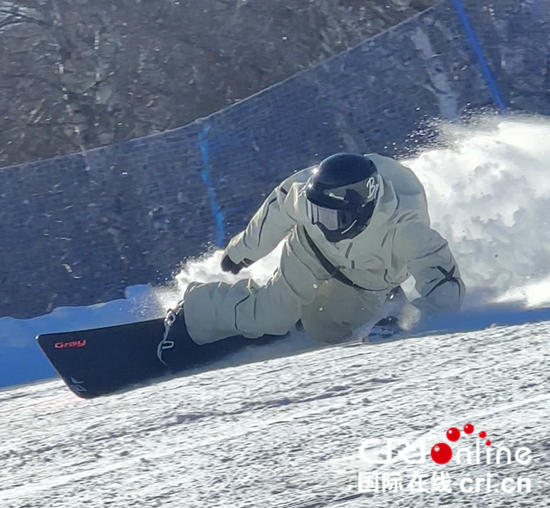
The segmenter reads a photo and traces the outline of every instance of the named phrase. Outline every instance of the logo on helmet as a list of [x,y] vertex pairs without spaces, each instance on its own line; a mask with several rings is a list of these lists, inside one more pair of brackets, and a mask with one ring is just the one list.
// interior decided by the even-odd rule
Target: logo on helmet
[[378,193],[379,185],[377,182],[376,178],[373,176],[367,180],[366,186],[368,190],[368,192],[367,199],[370,200],[375,199]]

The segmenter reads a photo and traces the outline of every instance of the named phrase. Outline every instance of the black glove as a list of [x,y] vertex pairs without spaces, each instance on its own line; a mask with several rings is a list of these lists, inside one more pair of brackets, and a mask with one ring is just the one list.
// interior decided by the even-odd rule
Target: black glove
[[224,272],[230,272],[236,275],[244,268],[249,266],[254,262],[246,258],[237,264],[230,259],[228,255],[225,255],[221,262],[221,267]]

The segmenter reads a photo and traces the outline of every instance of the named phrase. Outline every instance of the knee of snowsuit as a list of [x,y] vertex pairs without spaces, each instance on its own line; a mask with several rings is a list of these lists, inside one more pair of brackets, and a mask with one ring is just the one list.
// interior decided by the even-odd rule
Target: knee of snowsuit
[[354,288],[342,283],[334,278],[320,285],[314,301],[310,304],[302,307],[301,318],[302,324],[306,332],[313,338],[324,343],[339,343],[346,339],[358,328],[377,315],[387,299],[388,291],[368,291]]
[[[326,271],[308,250],[307,244],[299,239],[301,232],[297,227],[285,241],[279,268],[265,286],[260,286],[250,279],[244,280],[231,284],[221,282],[191,285],[185,296],[184,312],[189,335],[199,344],[213,342],[234,335],[242,335],[248,338],[257,338],[267,334],[274,335],[285,335],[301,318],[305,329],[313,338],[323,342],[339,342],[356,328],[368,320],[385,299],[386,293],[375,293],[358,290],[330,278]],[[305,258],[311,262],[304,263]]]

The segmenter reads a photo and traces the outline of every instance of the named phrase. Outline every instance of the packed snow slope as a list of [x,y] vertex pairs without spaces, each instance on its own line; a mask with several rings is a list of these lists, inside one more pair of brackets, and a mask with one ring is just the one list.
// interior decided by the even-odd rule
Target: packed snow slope
[[[547,507],[550,496],[550,405],[548,365],[550,358],[550,323],[541,323],[421,338],[373,346],[348,344],[277,359],[177,378],[125,393],[89,401],[78,399],[57,380],[0,391],[0,458],[1,462],[0,505],[4,508],[98,508],[102,507],[223,508],[268,507],[272,508],[451,507]],[[402,459],[388,465],[372,465],[359,458],[358,450],[365,439],[381,439],[365,448],[367,458],[379,460],[386,458],[385,439],[406,438],[412,443],[427,442],[424,465],[406,464]],[[435,464],[429,457],[431,446],[442,442],[474,451],[476,442],[494,451],[491,462]],[[359,474],[380,476],[379,492],[358,493]],[[451,426],[462,430],[467,423],[473,425],[476,432],[453,443],[444,437]],[[448,473],[450,492],[432,491],[432,474]],[[486,483],[464,485],[473,492],[463,492],[459,485],[464,478],[486,478],[489,473],[493,492],[486,493]],[[384,473],[399,481],[404,490],[381,492]],[[409,483],[414,473],[422,474],[424,493],[410,492]],[[529,449],[530,462],[524,466],[514,460],[514,454],[522,447]],[[495,464],[496,449],[509,448],[513,460]],[[504,487],[514,489],[520,479],[523,492],[504,493],[501,485],[504,478],[511,478]],[[483,429],[488,439],[476,437]]]
[[[492,303],[511,305],[518,311],[525,308],[547,307],[550,300],[550,230],[547,223],[550,217],[550,121],[546,118],[482,118],[468,127],[453,124],[440,126],[440,136],[436,145],[403,162],[414,170],[426,187],[433,225],[449,241],[469,290],[465,306],[466,312],[456,329],[478,329],[479,321],[472,318],[471,311]],[[170,288],[133,287],[128,289],[127,299],[84,308],[60,308],[48,315],[28,320],[0,318],[0,387],[54,376],[54,372],[36,346],[34,338],[38,333],[79,329],[122,323],[162,315],[166,307],[177,301],[190,281],[236,280],[232,275],[221,273],[219,267],[220,251],[188,262]],[[239,275],[266,282],[276,266],[279,253],[275,253]],[[485,315],[481,325],[491,324],[490,317],[495,315],[496,323],[508,324],[507,311]],[[524,322],[546,318],[546,314],[516,314],[513,322]],[[408,284],[406,289],[413,295],[412,285]],[[298,350],[304,347],[300,336]]]

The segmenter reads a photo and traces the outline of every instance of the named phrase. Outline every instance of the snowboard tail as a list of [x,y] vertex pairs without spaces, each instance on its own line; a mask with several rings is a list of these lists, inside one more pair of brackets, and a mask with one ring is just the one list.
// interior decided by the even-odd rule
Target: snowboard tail
[[[190,339],[179,342],[165,359],[159,353],[159,345],[163,339],[164,331],[164,318],[103,328],[38,335],[37,340],[40,347],[62,379],[73,392],[80,397],[88,399],[127,389],[137,384],[143,384],[150,380],[171,374],[178,373],[216,361],[243,349],[254,341],[240,336],[232,337],[209,344],[199,346]],[[277,337],[267,337],[260,339],[262,343],[270,342]]]

